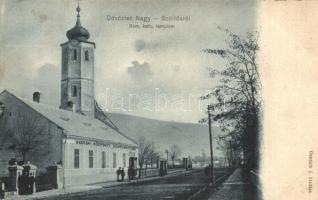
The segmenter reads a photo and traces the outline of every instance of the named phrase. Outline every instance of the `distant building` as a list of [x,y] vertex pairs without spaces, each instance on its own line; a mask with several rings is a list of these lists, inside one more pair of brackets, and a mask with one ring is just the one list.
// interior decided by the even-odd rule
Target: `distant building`
[[[120,167],[128,168],[129,157],[138,157],[138,147],[136,142],[123,134],[107,117],[99,108],[95,100],[94,87],[94,59],[95,43],[88,41],[89,37],[89,32],[81,26],[80,17],[80,8],[77,7],[77,20],[75,26],[67,32],[68,41],[61,44],[62,54],[61,103],[60,108],[55,108],[41,103],[41,95],[38,91],[33,94],[33,101],[27,100],[19,97],[5,90],[0,95],[1,112],[0,113],[0,121],[4,122],[0,128],[0,139],[2,138],[0,145],[0,177],[8,173],[7,169],[9,160],[13,158],[19,161],[24,158],[25,161],[29,161],[37,166],[40,172],[44,170],[48,166],[53,164],[53,162],[60,163],[63,168],[63,182],[65,186],[101,181],[112,180],[116,178],[116,170]],[[28,149],[28,137],[25,132],[21,131],[22,128],[30,132],[30,136],[34,137],[32,141],[33,147]],[[13,135],[11,131],[16,131],[23,138],[9,137]],[[29,152],[25,155],[20,155],[18,149],[24,149]],[[28,128],[33,129],[33,133],[38,133],[34,136]]]

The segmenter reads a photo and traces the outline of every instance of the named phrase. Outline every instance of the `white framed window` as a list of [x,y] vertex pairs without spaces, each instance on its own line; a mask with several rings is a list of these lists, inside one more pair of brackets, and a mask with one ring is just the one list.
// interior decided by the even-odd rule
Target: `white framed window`
[[126,153],[123,153],[123,158],[122,156],[123,162],[123,166],[125,169],[126,165]]
[[74,168],[79,168],[80,166],[80,153],[79,149],[74,149]]
[[94,167],[94,163],[93,165],[94,161],[94,155],[93,150],[89,150],[89,168],[93,168]]
[[101,156],[102,166],[100,167],[105,168],[106,168],[106,152],[104,151],[101,152]]
[[116,152],[113,152],[113,168],[116,168],[117,167],[117,163]]
[[89,53],[87,49],[84,54],[85,60],[85,61],[89,61]]
[[72,96],[75,97],[78,95],[77,88],[76,84],[75,86],[74,84],[72,87]]
[[77,50],[75,49],[73,49],[73,60],[77,60]]

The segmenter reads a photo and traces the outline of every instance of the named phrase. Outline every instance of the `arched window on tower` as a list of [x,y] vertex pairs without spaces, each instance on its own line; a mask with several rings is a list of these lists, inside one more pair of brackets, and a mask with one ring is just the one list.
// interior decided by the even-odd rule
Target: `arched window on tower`
[[77,96],[77,86],[73,85],[75,86],[72,86],[72,96],[75,97]]
[[75,48],[73,51],[73,60],[77,60],[77,50]]
[[89,53],[87,49],[85,52],[85,60],[88,61],[89,61]]

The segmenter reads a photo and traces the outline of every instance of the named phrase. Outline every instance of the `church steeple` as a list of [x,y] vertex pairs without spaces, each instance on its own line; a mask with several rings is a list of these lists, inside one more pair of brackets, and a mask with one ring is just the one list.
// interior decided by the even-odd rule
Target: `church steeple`
[[77,17],[76,26],[81,26],[80,17],[80,9],[79,4],[78,2],[78,7],[76,9],[77,13]]
[[89,39],[90,35],[88,31],[83,27],[81,26],[80,17],[80,13],[79,0],[78,2],[78,7],[76,8],[77,14],[77,18],[75,26],[66,33],[67,38],[70,40],[74,39],[80,41],[85,41]]
[[77,13],[77,18],[75,26],[67,32],[67,36],[69,40],[61,45],[62,49],[62,69],[61,92],[61,108],[63,109],[70,110],[90,116],[94,116],[94,56],[95,43],[88,41],[89,35],[88,31],[82,27],[80,20],[80,9],[79,4],[76,9]]

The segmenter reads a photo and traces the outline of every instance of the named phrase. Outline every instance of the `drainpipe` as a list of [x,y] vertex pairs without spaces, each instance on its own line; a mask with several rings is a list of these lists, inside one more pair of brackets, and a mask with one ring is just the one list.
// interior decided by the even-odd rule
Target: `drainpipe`
[[65,176],[65,163],[66,165],[65,160],[66,162],[65,157],[65,152],[66,154],[65,150],[67,138],[66,137],[66,133],[65,135],[64,130],[62,130],[63,134],[62,141],[62,158],[63,174],[63,189],[65,189],[65,183],[66,185],[65,181],[66,183]]

